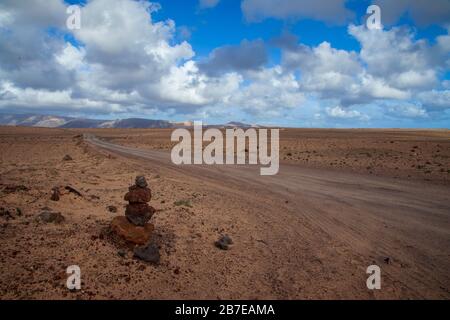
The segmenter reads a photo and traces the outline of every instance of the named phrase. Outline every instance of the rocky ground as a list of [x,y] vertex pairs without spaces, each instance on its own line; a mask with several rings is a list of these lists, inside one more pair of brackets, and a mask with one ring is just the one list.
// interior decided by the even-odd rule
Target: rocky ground
[[[74,130],[2,127],[0,131],[0,266],[0,299],[197,299],[206,298],[211,299],[386,298],[448,298],[450,283],[441,260],[449,257],[448,216],[436,216],[438,223],[425,231],[431,238],[434,231],[442,238],[430,241],[430,254],[428,258],[412,248],[411,255],[391,257],[390,263],[385,263],[386,256],[377,255],[351,235],[353,226],[342,234],[345,241],[326,229],[331,225],[339,226],[339,218],[344,212],[322,200],[308,204],[308,197],[304,198],[305,208],[294,206],[294,199],[279,197],[269,201],[263,200],[272,190],[239,190],[229,182],[216,183],[197,177],[187,176],[165,167],[95,149],[84,142],[80,131]],[[323,138],[324,131],[287,131],[282,134],[282,156],[286,162],[310,166],[365,172],[374,175],[397,177],[425,182],[424,187],[449,183],[449,132],[362,132],[355,138],[333,132]],[[155,226],[154,241],[159,248],[161,257],[158,265],[146,263],[133,257],[132,250],[110,232],[110,222],[114,217],[124,215],[126,202],[123,198],[136,175],[145,174],[153,195],[150,205],[157,209],[151,221]],[[118,143],[148,148],[169,149],[171,145],[167,138],[171,134],[166,130],[93,130],[96,134]],[[365,287],[365,270],[367,263],[374,261],[387,265],[389,290],[370,293]],[[66,267],[77,264],[81,267],[82,291],[69,291],[66,287]],[[315,206],[327,211],[327,224],[317,223],[307,215]],[[217,240],[224,235],[230,235],[232,239],[229,250],[218,249]],[[396,230],[406,222],[397,222],[390,227],[390,235],[404,235]],[[412,244],[392,240],[390,246],[399,250]],[[51,200],[55,186],[59,191],[59,201]],[[401,271],[414,270],[410,278],[402,278]],[[360,210],[354,218],[364,225]],[[420,224],[412,224],[407,229],[418,230]],[[411,278],[419,282],[411,287],[407,283]],[[379,218],[370,224],[387,224]],[[422,263],[435,271],[436,275],[422,267]],[[297,210],[304,210],[299,216],[291,216]],[[360,246],[361,251],[354,251],[354,246]],[[422,262],[415,267],[414,260]],[[333,211],[338,216],[330,217]],[[442,202],[441,207],[450,205]]]
[[[222,201],[217,198],[209,198],[208,186],[193,186],[179,178],[162,173],[159,169],[94,151],[83,143],[77,133],[61,130],[25,128],[0,128],[0,137],[1,161],[0,196],[0,237],[2,245],[0,251],[0,298],[5,299],[46,299],[65,298],[69,299],[170,298],[205,298],[238,297],[237,292],[231,293],[226,290],[218,292],[213,288],[205,288],[203,282],[196,284],[196,278],[207,273],[216,284],[227,286],[220,274],[227,271],[223,265],[216,270],[210,269],[207,261],[202,261],[205,255],[219,260],[226,256],[213,245],[225,227],[231,230],[235,227],[229,224],[226,217],[214,217],[211,212],[218,209]],[[122,198],[138,174],[145,174],[152,189],[153,197],[150,203],[158,210],[151,222],[158,226],[155,231],[155,240],[161,247],[161,263],[156,267],[133,258],[133,252],[110,234],[109,224],[114,216],[124,215],[126,202]],[[66,268],[71,265],[79,265],[82,273],[82,291],[71,292],[66,289]],[[48,211],[60,213],[65,219],[61,222],[44,222],[39,215]],[[54,186],[62,186],[63,191],[59,201],[51,201]],[[64,186],[70,186],[79,191],[81,196],[65,190]],[[74,160],[62,160],[68,154]]]

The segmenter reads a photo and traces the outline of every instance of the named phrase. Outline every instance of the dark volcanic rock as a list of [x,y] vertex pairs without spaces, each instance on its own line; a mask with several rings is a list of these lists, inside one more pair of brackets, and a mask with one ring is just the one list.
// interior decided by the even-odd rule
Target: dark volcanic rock
[[157,264],[160,260],[160,256],[159,249],[155,244],[147,244],[146,246],[138,247],[137,246],[134,250],[134,256],[144,261]]
[[63,158],[63,161],[72,161],[73,160],[71,156],[67,154],[67,156],[66,154]]
[[148,185],[144,176],[137,176],[135,180],[135,185],[141,188],[146,188]]
[[[6,220],[15,219],[15,216],[13,215],[13,211],[12,209],[8,209],[1,207],[0,210],[0,217],[2,217],[6,219]],[[16,214],[19,215],[17,209],[16,210]]]
[[215,246],[223,250],[228,250],[230,245],[233,243],[232,239],[227,235],[223,235],[215,242]]
[[150,201],[151,199],[151,190],[148,188],[143,188],[136,186],[130,186],[128,194],[127,192],[123,199],[131,203],[146,203]]
[[112,213],[116,213],[117,211],[117,207],[112,205],[108,206],[107,205],[107,210]]
[[73,193],[77,195],[78,196],[82,197],[81,191],[80,193],[77,189],[76,189],[68,185],[68,186],[65,187],[65,189],[71,193]]
[[53,201],[59,201],[60,199],[60,192],[58,187],[54,187],[53,189],[52,187],[52,194],[50,199]]
[[138,226],[143,226],[149,221],[153,214],[154,214],[155,210],[154,208],[145,203],[140,203],[138,204],[134,203],[126,206],[126,208],[125,215],[130,222]]
[[48,223],[62,223],[65,219],[63,215],[61,213],[57,212],[47,211],[45,211],[41,213],[38,216],[41,221]]
[[20,191],[29,191],[29,188],[23,185],[6,185],[2,191],[7,194],[14,193]]

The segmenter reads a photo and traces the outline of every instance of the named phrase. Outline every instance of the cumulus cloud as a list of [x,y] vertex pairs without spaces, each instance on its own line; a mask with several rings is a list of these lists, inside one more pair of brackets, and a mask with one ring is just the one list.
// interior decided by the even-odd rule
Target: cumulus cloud
[[326,110],[327,115],[333,118],[348,119],[356,119],[365,121],[369,120],[369,117],[356,110],[353,110],[345,109],[340,106],[336,106],[332,108],[328,107]]
[[446,0],[435,0],[431,1],[427,0],[378,0],[373,3],[380,6],[382,14],[383,24],[392,24],[398,21],[401,16],[406,14],[414,20],[418,25],[442,24],[446,24],[450,23],[450,1]]
[[[242,11],[247,21],[252,22],[259,22],[267,18],[286,19],[303,19],[308,18],[331,23],[342,24],[351,20],[356,14],[345,6],[352,1],[349,0],[328,0],[320,1],[298,0],[295,1],[285,0],[274,1],[270,0],[243,0],[241,5]],[[450,24],[450,1],[446,0],[435,0],[431,1],[427,0],[377,0],[372,3],[377,4],[381,9],[382,22],[386,25],[392,25],[405,15],[408,16],[420,26],[424,26],[433,24],[446,25]]]
[[[315,47],[311,47],[301,44],[293,45],[291,36],[288,45],[284,45],[282,63],[286,69],[300,72],[299,84],[301,89],[307,92],[316,92],[322,99],[335,100],[340,105],[345,107],[384,100],[399,100],[424,99],[429,96],[420,93],[439,86],[440,78],[447,68],[448,50],[448,35],[438,38],[434,47],[424,40],[414,40],[414,36],[408,29],[400,28],[394,28],[387,30],[369,30],[363,26],[349,25],[348,32],[362,45],[359,52],[335,49],[328,42],[324,42]],[[432,106],[429,101],[423,107]]]
[[402,117],[409,118],[424,118],[428,116],[427,111],[420,105],[415,104],[411,103],[398,103],[396,104],[387,106],[387,113],[392,116],[398,118]]
[[268,60],[268,58],[264,42],[261,39],[252,41],[244,40],[237,46],[226,46],[220,47],[212,51],[207,60],[199,64],[202,71],[210,75],[217,75],[224,72],[235,71],[257,70],[266,64]]
[[[372,121],[375,108],[381,116],[417,118],[437,117],[450,109],[450,83],[444,79],[450,65],[450,34],[439,35],[432,43],[418,38],[410,29],[396,27],[384,30],[369,30],[363,26],[348,26],[348,33],[361,45],[358,51],[338,49],[326,41],[314,46],[303,45],[293,34],[285,33],[271,43],[281,48],[282,58],[280,64],[270,64],[264,40],[243,40],[239,45],[229,45],[216,48],[205,59],[199,60],[189,42],[178,37],[180,30],[172,20],[155,21],[152,14],[160,6],[144,1],[112,0],[91,0],[82,9],[82,28],[73,32],[65,28],[66,4],[59,0],[38,0],[25,4],[21,1],[1,1],[0,9],[0,109],[15,110],[63,111],[87,114],[143,113],[190,116],[227,115],[237,114],[269,122],[291,118],[292,114],[307,113],[314,118],[347,123],[359,121],[367,122]],[[304,9],[297,8],[297,2],[291,2],[291,7],[281,0],[273,10],[273,2],[247,0],[242,3],[251,21],[269,16],[262,13],[272,11],[272,15],[281,18],[297,18],[303,15],[333,20],[327,8],[317,14],[315,3],[309,2]],[[343,1],[330,1],[328,5],[345,19],[348,13]]]
[[231,98],[227,104],[239,106],[254,116],[279,117],[297,107],[301,106],[305,99],[305,95],[300,89],[299,85],[295,77],[292,73],[284,73],[280,65],[272,68],[267,68],[254,72],[249,75],[249,84],[240,88]]
[[299,0],[295,1],[285,0],[271,1],[273,0],[243,0],[241,6],[243,13],[248,22],[257,22],[267,18],[288,19],[294,19],[309,18],[334,23],[345,23],[349,18],[353,17],[353,13],[345,7],[345,0],[325,0],[321,1]]
[[[46,107],[59,105],[61,108],[100,112],[103,108],[104,113],[127,111],[131,108],[159,107],[164,108],[175,103],[177,108],[202,105],[214,98],[206,88],[217,85],[227,86],[227,81],[240,82],[233,77],[225,77],[219,81],[201,74],[192,59],[195,54],[189,43],[185,41],[177,44],[174,40],[176,30],[175,21],[169,20],[156,22],[152,20],[151,13],[159,9],[157,5],[145,1],[114,0],[114,5],[108,0],[97,0],[88,2],[82,9],[82,29],[73,31],[73,35],[79,45],[74,45],[65,41],[58,33],[69,33],[65,28],[66,8],[62,1],[53,0],[42,2],[30,2],[37,7],[32,16],[27,12],[33,12],[21,2],[13,1],[2,3],[2,8],[11,18],[2,18],[2,28],[0,35],[2,37],[0,73],[2,77],[2,97],[8,97],[7,105],[25,108],[38,108],[55,97],[55,104],[48,103]],[[48,34],[51,28],[59,31],[54,34]]]

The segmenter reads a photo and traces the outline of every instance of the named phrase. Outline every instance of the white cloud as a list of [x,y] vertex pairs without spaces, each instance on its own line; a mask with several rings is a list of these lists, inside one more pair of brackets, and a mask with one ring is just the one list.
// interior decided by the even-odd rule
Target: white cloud
[[[398,28],[376,31],[360,26],[350,26],[347,31],[360,43],[361,51],[337,49],[326,41],[314,46],[307,46],[290,37],[282,48],[282,61],[279,65],[270,63],[262,40],[242,41],[241,45],[220,47],[210,53],[209,60],[199,62],[191,45],[186,41],[177,41],[177,28],[173,20],[154,21],[151,14],[160,7],[149,2],[126,0],[91,0],[82,9],[82,28],[72,34],[76,41],[66,42],[59,33],[69,32],[65,27],[65,6],[62,1],[52,0],[42,9],[43,1],[31,1],[28,8],[20,1],[3,1],[0,5],[0,109],[11,108],[29,110],[54,110],[85,113],[149,113],[211,115],[248,115],[252,118],[267,121],[290,118],[294,113],[309,113],[312,118],[366,121],[373,119],[373,114],[365,110],[376,104],[380,112],[391,117],[396,114],[411,118],[432,116],[439,117],[439,113],[450,109],[449,83],[441,79],[450,66],[450,35],[440,35],[432,44],[420,39],[407,28]],[[281,1],[271,14],[273,2],[245,0],[241,5],[246,8],[249,20],[273,16],[281,18],[296,18],[305,16],[337,22],[349,15],[342,1],[329,1],[329,7],[321,9],[313,2],[308,2],[305,8],[298,7],[298,3]],[[49,29],[56,29],[55,34],[49,34]],[[335,11],[340,18],[330,16]]]
[[280,65],[272,68],[268,68],[250,73],[249,78],[249,84],[241,87],[230,99],[229,104],[238,106],[250,113],[259,116],[280,116],[287,112],[302,105],[305,100],[305,95],[301,91],[297,81],[292,73],[284,73]]
[[428,91],[422,92],[417,95],[418,99],[422,102],[425,107],[430,109],[433,110],[439,110],[450,109],[450,90],[430,90],[432,91]]
[[402,15],[406,14],[410,16],[414,21],[420,25],[441,24],[450,23],[450,1],[446,0],[394,0],[396,1],[388,0],[377,0],[373,3],[380,6],[382,14],[383,21],[389,24],[395,23]]
[[401,103],[399,104],[391,105],[387,107],[387,112],[391,115],[398,118],[400,117],[413,118],[423,118],[428,116],[427,112],[426,111],[422,106],[413,104],[411,103]]
[[369,120],[369,117],[356,110],[348,110],[343,108],[339,106],[336,106],[332,108],[326,108],[326,111],[327,115],[333,118],[350,119],[357,119],[366,121]]
[[56,61],[63,66],[69,70],[73,70],[80,69],[83,65],[83,61],[86,53],[84,48],[78,48],[74,47],[71,43],[67,43],[65,48],[60,52],[55,55]]
[[[403,101],[426,97],[417,93],[435,88],[439,85],[439,75],[443,73],[446,68],[448,56],[447,46],[448,36],[440,36],[433,47],[424,40],[414,40],[412,35],[408,29],[393,28],[389,30],[369,30],[363,26],[352,26],[348,28],[349,34],[353,36],[360,42],[361,48],[360,52],[333,49],[329,43],[324,42],[315,47],[311,47],[300,44],[285,46],[283,53],[283,66],[288,70],[298,71],[300,75],[299,83],[302,91],[317,93],[321,98],[337,101],[340,105],[347,106],[365,104],[383,100],[396,100]],[[425,107],[433,104],[427,103]]]

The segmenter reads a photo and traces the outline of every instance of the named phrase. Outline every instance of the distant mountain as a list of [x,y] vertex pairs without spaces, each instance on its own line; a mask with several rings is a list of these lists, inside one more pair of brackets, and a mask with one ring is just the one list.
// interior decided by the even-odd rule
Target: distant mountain
[[25,126],[48,127],[58,127],[63,125],[74,118],[68,117],[62,117],[45,115],[25,114],[21,114],[17,115],[13,114],[0,114],[0,125],[19,126]]
[[229,122],[223,126],[228,127],[248,128],[253,126],[245,123],[240,122],[236,122],[232,121],[233,122]]
[[174,126],[171,122],[163,120],[155,120],[138,118],[134,118],[114,120],[108,120],[90,119],[45,115],[23,114],[18,115],[10,114],[0,114],[0,125],[11,126],[29,126],[38,127],[61,128],[170,128]]
[[[171,122],[164,120],[157,120],[138,118],[132,118],[113,120],[90,119],[48,115],[24,114],[0,114],[0,125],[7,126],[28,126],[37,127],[60,128],[122,128],[126,129],[137,128],[188,128],[194,125],[192,121],[178,122]],[[213,128],[243,128],[258,127],[260,126],[246,124],[241,122],[228,122],[227,124],[211,125],[205,125],[205,127]]]
[[101,120],[89,119],[72,119],[57,127],[62,128],[99,128],[106,121]]

